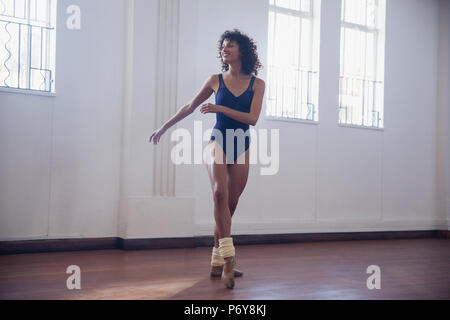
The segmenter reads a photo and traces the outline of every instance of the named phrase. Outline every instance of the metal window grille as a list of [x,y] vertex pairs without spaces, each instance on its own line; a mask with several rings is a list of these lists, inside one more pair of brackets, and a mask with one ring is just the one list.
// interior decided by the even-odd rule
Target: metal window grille
[[55,64],[56,32],[56,12],[57,0],[0,0],[0,88],[12,88],[24,90],[55,93]]
[[380,36],[384,27],[385,0],[342,0],[341,33],[340,73],[339,86],[339,123],[364,127],[383,128],[383,114],[384,74],[383,70],[384,60],[384,38]]
[[313,8],[312,0],[270,0],[269,9],[268,54],[268,88],[266,116],[275,118],[317,121],[318,72],[313,69]]

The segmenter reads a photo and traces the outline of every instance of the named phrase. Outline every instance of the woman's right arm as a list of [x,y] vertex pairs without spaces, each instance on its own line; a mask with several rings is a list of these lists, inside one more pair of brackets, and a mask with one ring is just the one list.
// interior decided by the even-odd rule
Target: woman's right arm
[[148,142],[154,142],[152,143],[157,144],[162,135],[170,128],[194,112],[196,108],[210,97],[214,93],[213,87],[214,75],[212,75],[204,84],[202,88],[195,98],[188,104],[179,109],[177,113],[157,130],[153,133]]

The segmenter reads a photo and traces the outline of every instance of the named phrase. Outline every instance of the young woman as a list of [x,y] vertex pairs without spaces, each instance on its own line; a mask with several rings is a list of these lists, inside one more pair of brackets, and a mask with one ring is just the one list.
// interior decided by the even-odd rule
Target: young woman
[[[253,40],[238,30],[234,29],[223,33],[218,43],[219,55],[221,59],[223,73],[213,75],[207,80],[199,93],[191,103],[180,109],[178,113],[152,134],[149,141],[157,145],[161,137],[168,129],[189,115],[215,92],[216,104],[205,104],[200,107],[201,114],[215,113],[217,122],[214,128],[210,141],[208,154],[211,160],[206,164],[214,200],[214,215],[216,223],[214,233],[214,245],[211,261],[211,277],[220,277],[227,288],[234,288],[234,276],[242,276],[242,272],[234,268],[235,264],[235,250],[231,236],[231,220],[234,214],[241,195],[246,185],[249,171],[249,153],[250,139],[248,130],[250,125],[255,126],[260,116],[265,89],[265,82],[261,79],[255,77],[262,66],[257,55],[257,48]],[[234,152],[227,148],[227,142],[234,146]],[[226,129],[232,130],[231,141]]]

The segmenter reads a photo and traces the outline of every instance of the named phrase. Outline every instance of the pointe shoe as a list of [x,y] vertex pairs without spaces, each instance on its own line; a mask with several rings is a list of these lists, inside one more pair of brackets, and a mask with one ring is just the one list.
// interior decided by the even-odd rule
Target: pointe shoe
[[229,264],[233,265],[231,271],[227,272],[225,270],[225,266],[223,268],[221,279],[224,285],[228,288],[233,289],[235,284],[234,277],[235,271],[234,273],[235,259],[234,257],[230,257],[232,258],[225,259],[225,265]]
[[[211,267],[210,275],[212,279],[213,278],[221,277],[223,269],[224,266],[218,266],[216,267]],[[243,276],[243,272],[237,269],[234,269],[234,276],[237,277],[241,277]]]

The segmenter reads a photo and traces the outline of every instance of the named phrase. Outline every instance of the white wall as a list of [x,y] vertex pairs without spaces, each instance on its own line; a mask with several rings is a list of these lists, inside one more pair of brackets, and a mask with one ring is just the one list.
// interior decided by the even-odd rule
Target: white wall
[[448,230],[450,230],[450,147],[449,143],[450,139],[450,101],[449,97],[450,87],[450,65],[449,61],[450,43],[450,1],[444,0],[439,0],[439,26],[438,71],[438,87],[437,130],[438,153],[437,151],[437,181],[438,189],[437,198],[437,203],[439,207],[439,211],[447,222]]
[[[65,9],[71,2],[61,0],[59,7],[57,54],[57,96],[53,98],[0,93],[0,189],[0,240],[119,236],[125,238],[177,237],[213,234],[212,192],[204,165],[176,166],[175,197],[153,197],[154,147],[146,143],[154,128],[154,117],[155,107],[157,22],[157,0],[134,0],[132,39],[126,37],[129,2],[122,0],[77,1],[82,10],[82,31],[70,31],[65,28]],[[386,27],[385,130],[381,131],[339,127],[336,123],[339,67],[340,1],[322,1],[319,125],[272,121],[261,118],[256,128],[280,129],[280,170],[277,176],[260,176],[258,164],[251,168],[249,180],[233,221],[233,234],[446,229],[445,197],[449,190],[436,178],[449,162],[448,156],[439,162],[437,149],[447,142],[439,133],[438,115],[445,107],[437,89],[438,74],[439,10],[439,0],[404,0],[388,1]],[[260,0],[237,1],[199,0],[181,0],[177,103],[179,108],[193,98],[209,75],[221,72],[215,49],[219,36],[227,29],[240,28],[256,40],[261,61],[267,68],[267,2]],[[204,130],[214,125],[214,115],[203,115],[198,111],[176,126],[193,131],[193,120],[202,120]],[[265,79],[267,69],[263,69],[258,76]],[[131,66],[124,74],[124,65]]]
[[[446,227],[445,221],[436,208],[436,96],[438,29],[438,2],[418,0],[388,1],[386,23],[385,130],[379,131],[337,127],[337,106],[339,65],[340,1],[322,1],[320,93],[319,102],[320,124],[316,125],[260,120],[257,128],[279,128],[281,139],[280,151],[281,155],[280,173],[275,176],[259,176],[257,167],[251,171],[249,182],[237,211],[233,226],[234,233],[310,232],[384,230],[416,230]],[[263,61],[267,61],[265,55],[267,20],[267,7],[255,0],[246,2],[246,6],[254,9],[246,11],[244,6],[236,16],[227,14],[223,20],[208,12],[231,12],[235,9],[233,4],[205,0],[200,2],[199,37],[199,52],[207,52],[224,29],[236,26],[251,34],[258,42]],[[206,174],[203,180],[198,182],[197,198],[202,199],[196,212],[197,230],[198,234],[209,234],[212,227],[210,191]],[[198,84],[216,69],[216,60],[199,55]],[[196,174],[200,177],[205,168],[198,168]]]
[[[450,148],[449,144],[450,140],[450,4],[448,1],[444,1],[446,5],[445,10],[446,14],[444,16],[443,20],[447,22],[447,26],[446,31],[444,28],[444,34],[446,34],[446,38],[447,50],[446,49],[447,56],[443,58],[447,61],[447,89],[443,90],[447,92],[447,103],[443,104],[443,108],[447,110],[447,132],[446,139],[444,139],[444,143],[447,147],[447,186],[446,190],[447,198],[447,222],[448,230],[450,230]],[[446,70],[443,70],[443,74],[445,75]],[[444,164],[445,167],[445,161]]]
[[[59,0],[58,5],[57,40],[57,81],[56,86],[57,96],[53,98],[39,96],[5,93],[0,93],[0,148],[1,152],[0,169],[0,239],[19,239],[101,237],[116,236],[121,140],[121,124],[124,28],[123,0],[83,0],[75,1]],[[73,3],[81,7],[82,21],[81,30],[71,31],[66,28],[66,8]]]

